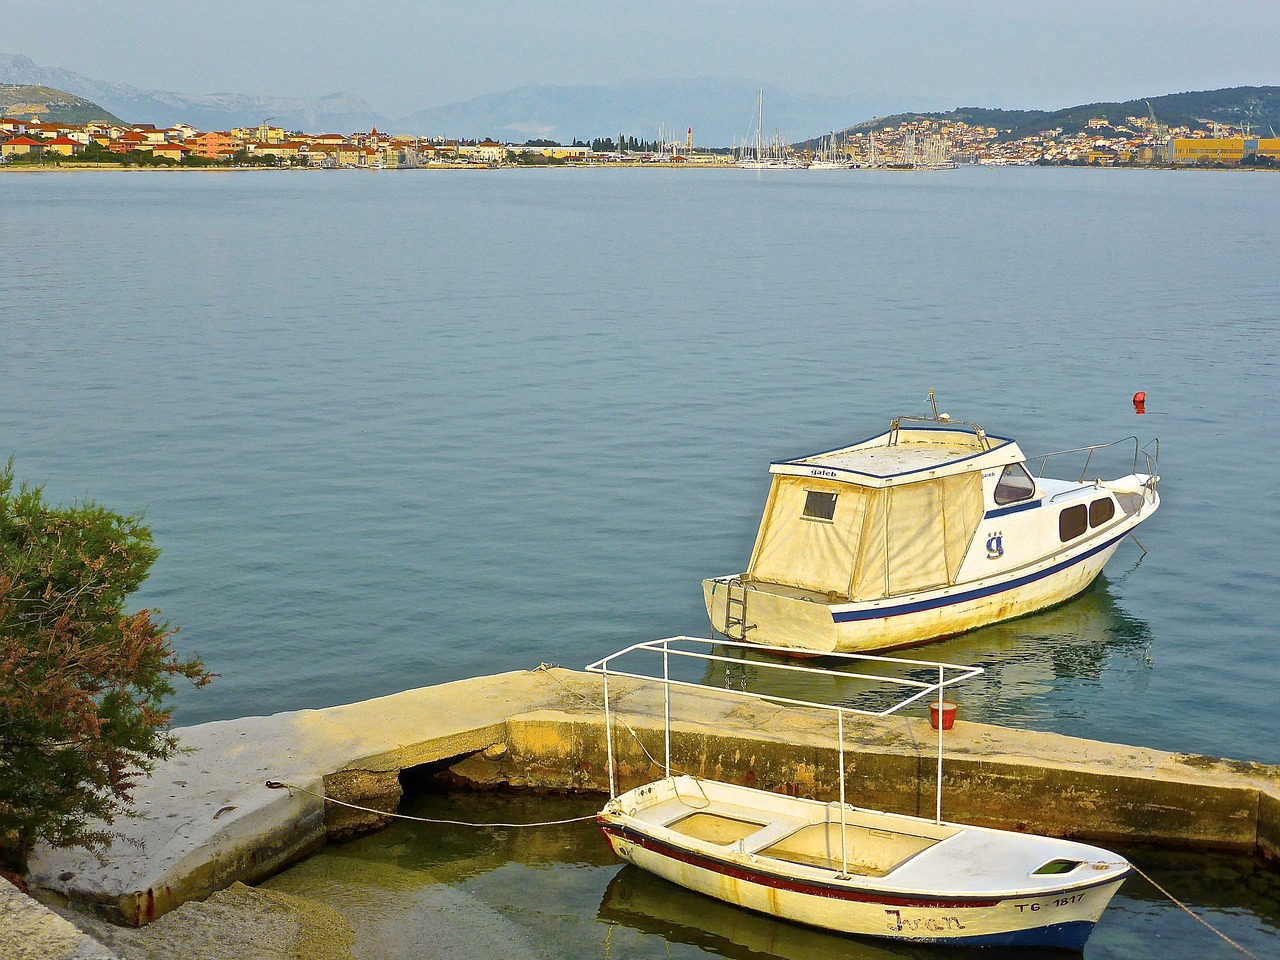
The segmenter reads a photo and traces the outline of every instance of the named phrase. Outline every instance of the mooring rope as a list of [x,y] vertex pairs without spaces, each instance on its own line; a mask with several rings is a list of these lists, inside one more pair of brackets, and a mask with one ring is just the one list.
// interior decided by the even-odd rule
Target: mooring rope
[[1150,876],[1134,864],[1130,863],[1130,867],[1173,903],[1221,939],[1253,960],[1260,960],[1255,954],[1215,927],[1192,910],[1158,883]]
[[271,789],[284,789],[295,790],[318,798],[326,802],[384,817],[423,823],[481,828],[512,828],[556,826],[595,820],[596,814],[558,820],[520,823],[474,822],[446,819],[420,817],[379,810],[343,801],[292,783],[272,780],[267,780],[264,785]]

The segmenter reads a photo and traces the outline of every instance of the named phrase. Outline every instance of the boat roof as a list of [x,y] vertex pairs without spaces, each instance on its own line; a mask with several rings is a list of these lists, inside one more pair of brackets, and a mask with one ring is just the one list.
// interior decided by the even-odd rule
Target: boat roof
[[1026,461],[1013,439],[988,434],[968,424],[913,426],[890,430],[852,445],[795,459],[772,462],[770,473],[822,478],[867,487],[883,487],[980,471]]

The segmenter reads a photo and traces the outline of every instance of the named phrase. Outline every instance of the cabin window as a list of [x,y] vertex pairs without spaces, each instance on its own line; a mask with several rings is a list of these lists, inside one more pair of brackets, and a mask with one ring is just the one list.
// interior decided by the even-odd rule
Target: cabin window
[[807,519],[829,522],[833,521],[835,507],[838,494],[833,492],[813,491],[806,491],[806,499],[802,516]]
[[1012,464],[1005,467],[997,484],[994,491],[995,504],[1004,505],[1020,502],[1031,498],[1035,492],[1035,481],[1021,464]]
[[1060,540],[1065,543],[1085,533],[1088,528],[1088,508],[1083,504],[1078,504],[1062,510],[1059,517]]
[[1109,496],[1092,501],[1089,507],[1089,523],[1091,527],[1096,527],[1109,521],[1115,515],[1115,503]]

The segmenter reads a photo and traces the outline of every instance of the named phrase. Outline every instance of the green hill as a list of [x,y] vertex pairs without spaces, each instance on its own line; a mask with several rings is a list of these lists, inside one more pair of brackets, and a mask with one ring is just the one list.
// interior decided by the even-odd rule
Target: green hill
[[121,120],[100,106],[86,99],[47,86],[0,83],[0,116],[27,119],[37,117],[44,122],[85,123],[95,121],[123,124]]
[[[848,135],[919,120],[957,122],[997,128],[1001,139],[1018,139],[1037,134],[1043,130],[1062,127],[1064,136],[1082,132],[1091,118],[1104,117],[1113,125],[1122,124],[1128,116],[1147,117],[1153,110],[1158,121],[1169,127],[1202,126],[1201,121],[1216,121],[1237,126],[1249,123],[1255,135],[1270,136],[1272,129],[1280,129],[1280,86],[1251,86],[1172,94],[1128,101],[1091,103],[1053,111],[1031,110],[1006,110],[976,107],[960,107],[945,113],[900,114],[866,121],[848,128],[836,136]],[[803,145],[813,148],[820,144],[815,139]]]

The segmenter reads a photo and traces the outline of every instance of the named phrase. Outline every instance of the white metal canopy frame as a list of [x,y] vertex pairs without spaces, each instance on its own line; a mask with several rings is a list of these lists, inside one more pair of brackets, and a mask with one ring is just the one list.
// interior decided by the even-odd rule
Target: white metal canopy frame
[[[833,711],[836,715],[842,836],[846,813],[844,720],[846,714],[885,718],[917,702],[928,702],[936,693],[938,709],[937,764],[935,822],[941,824],[944,689],[984,673],[984,668],[929,661],[851,653],[824,653],[824,661],[836,660],[846,664],[880,664],[937,670],[936,682],[798,664],[792,661],[750,661],[753,667],[819,677],[869,681],[898,689],[901,695],[891,705],[879,710],[862,709],[845,704],[813,701],[778,694],[732,689],[728,691],[735,696],[802,707]],[[672,658],[711,664],[742,665],[743,659],[716,652],[716,648],[732,648],[755,653],[770,653],[784,657],[795,657],[792,649],[732,641],[680,636],[634,644],[590,664],[584,669],[602,675],[603,683],[610,798],[617,797],[609,687],[610,676],[662,683],[664,690],[665,777],[671,779],[671,688],[676,687],[695,689],[717,689],[708,684],[682,680],[671,677]],[[641,651],[661,655],[662,676],[619,668],[614,662]],[[842,860],[847,873],[847,853],[842,839]]]

